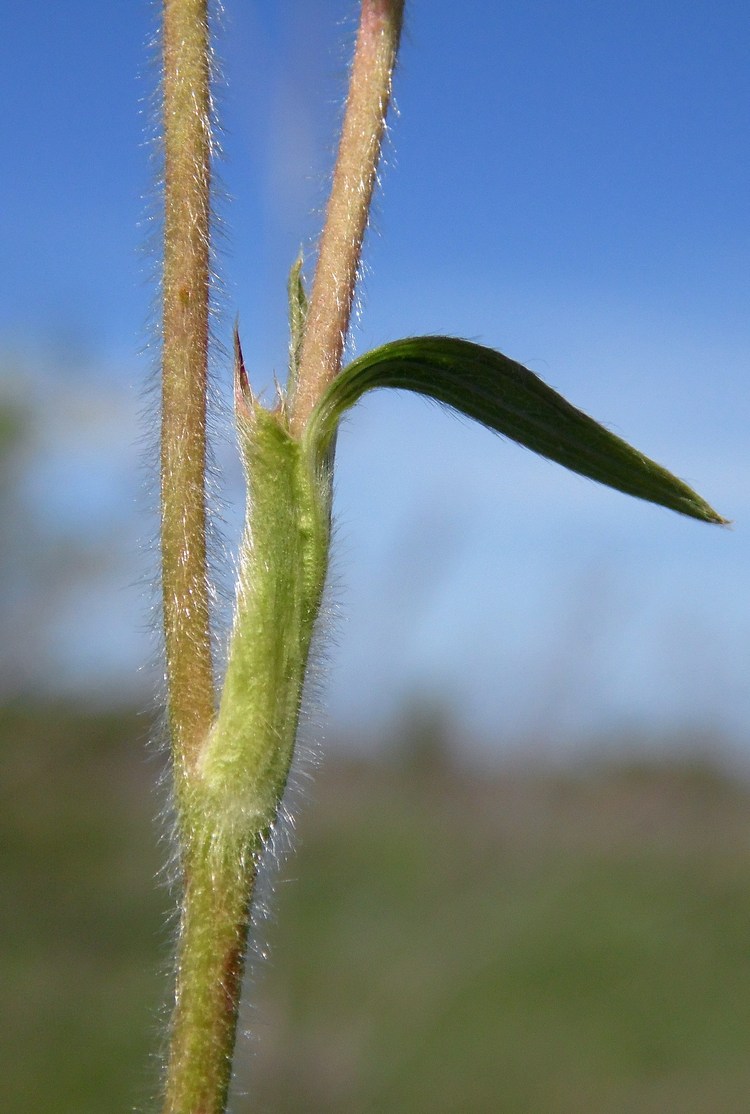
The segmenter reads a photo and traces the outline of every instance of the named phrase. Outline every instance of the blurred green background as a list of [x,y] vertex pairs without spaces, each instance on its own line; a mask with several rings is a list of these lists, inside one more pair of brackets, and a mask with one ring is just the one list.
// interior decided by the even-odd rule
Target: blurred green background
[[[746,786],[700,761],[589,762],[559,770],[518,766],[482,773],[457,766],[439,726],[416,718],[376,759],[327,758],[310,788],[296,793],[297,852],[276,870],[272,915],[259,928],[244,1026],[254,1026],[253,1040],[241,1039],[234,1112],[458,1111],[569,1114],[679,1111],[683,1114],[737,1114],[746,1109],[750,1075],[750,803]],[[160,876],[167,847],[158,845],[156,758],[146,756],[147,721],[133,714],[89,713],[75,706],[13,706],[0,715],[3,759],[0,1003],[4,1024],[0,1069],[1,1108],[21,1114],[81,1114],[148,1109],[158,1069],[154,1056],[169,959],[168,892]]]

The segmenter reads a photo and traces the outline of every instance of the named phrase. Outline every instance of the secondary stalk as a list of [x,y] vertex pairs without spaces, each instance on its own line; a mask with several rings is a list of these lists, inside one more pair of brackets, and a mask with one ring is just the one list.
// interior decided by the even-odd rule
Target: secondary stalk
[[164,169],[165,180],[162,357],[161,534],[163,608],[168,688],[168,707],[177,791],[208,732],[214,712],[206,542],[206,502],[205,495],[207,374],[208,350],[211,151],[211,105],[207,0],[164,0],[162,33]]
[[350,320],[362,249],[377,173],[403,19],[404,0],[363,0],[345,114],[311,295],[292,412],[292,430],[300,437],[311,413],[327,385],[339,371]]

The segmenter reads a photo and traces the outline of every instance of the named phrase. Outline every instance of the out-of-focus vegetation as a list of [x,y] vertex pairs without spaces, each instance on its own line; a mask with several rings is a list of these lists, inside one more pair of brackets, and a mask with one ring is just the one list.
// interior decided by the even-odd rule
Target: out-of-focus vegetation
[[[329,759],[315,777],[312,805],[300,808],[298,851],[281,869],[274,904],[279,916],[264,927],[271,958],[259,966],[251,998],[261,1033],[255,1048],[241,1051],[238,1084],[234,1113],[483,1112],[739,1114],[750,1090],[750,792],[698,763],[584,767],[564,773],[518,768],[479,775],[460,770],[423,740],[380,764]],[[157,1067],[149,1062],[168,958],[167,893],[155,881],[166,850],[157,846],[156,760],[148,757],[146,721],[134,716],[93,716],[61,707],[33,711],[15,707],[0,715],[3,761],[0,995],[4,1033],[0,1055],[0,1107],[16,1114],[86,1114],[145,1109]]]
[[153,820],[157,801],[151,784],[156,770],[143,745],[148,725],[134,716],[86,715],[61,706],[34,711],[15,707],[0,712],[3,775],[0,820],[2,899],[0,918],[0,1002],[4,1035],[0,1045],[0,1109],[21,1113],[92,1114],[128,1110],[147,1093],[148,1065],[162,988],[159,967],[165,959],[167,894],[155,884],[161,859]]

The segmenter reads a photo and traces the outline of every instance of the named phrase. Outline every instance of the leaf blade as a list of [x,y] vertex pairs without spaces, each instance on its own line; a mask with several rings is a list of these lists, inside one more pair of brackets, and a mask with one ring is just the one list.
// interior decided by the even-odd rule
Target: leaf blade
[[348,365],[328,387],[310,420],[308,435],[320,453],[330,444],[342,415],[368,390],[388,387],[413,391],[441,402],[571,470],[623,492],[706,522],[722,524],[727,522],[689,486],[565,400],[528,369],[493,349],[457,338],[430,336],[399,339],[367,353]]

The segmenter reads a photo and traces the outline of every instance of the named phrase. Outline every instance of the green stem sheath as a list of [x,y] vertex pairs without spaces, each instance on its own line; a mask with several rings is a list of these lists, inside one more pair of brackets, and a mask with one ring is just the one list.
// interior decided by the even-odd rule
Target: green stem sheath
[[224,1110],[229,1082],[252,893],[258,860],[277,815],[291,763],[310,644],[325,582],[330,532],[330,481],[325,464],[317,468],[315,455],[288,434],[281,412],[270,412],[255,403],[246,388],[240,387],[237,404],[238,426],[250,493],[240,560],[240,580],[227,671],[219,712],[179,806],[186,879],[176,1006],[172,1025],[172,1069],[168,1077],[166,1110],[171,1114],[219,1114]]

